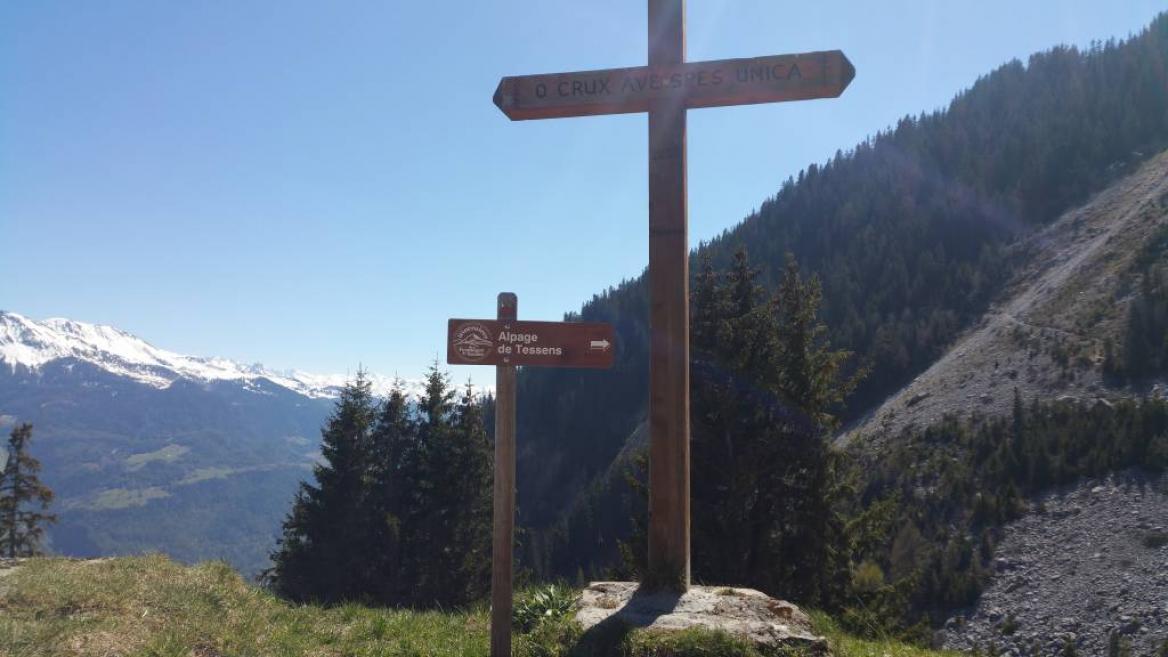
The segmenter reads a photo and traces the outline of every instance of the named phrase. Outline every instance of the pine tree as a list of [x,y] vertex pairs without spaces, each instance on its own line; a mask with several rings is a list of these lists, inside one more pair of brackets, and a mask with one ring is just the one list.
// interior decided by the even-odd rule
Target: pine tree
[[843,367],[853,355],[848,351],[831,349],[827,340],[827,327],[818,319],[823,296],[818,278],[803,280],[797,260],[788,252],[783,276],[774,301],[778,327],[780,387],[794,402],[822,430],[836,429],[838,420],[833,413],[839,410],[844,400],[855,388],[866,372],[862,370],[849,376],[844,376]]
[[427,373],[425,388],[413,406],[397,381],[384,403],[378,406],[363,372],[342,390],[341,398],[323,430],[322,463],[315,468],[315,484],[301,484],[267,577],[276,592],[292,599],[333,603],[352,599],[415,607],[463,605],[483,596],[489,584],[491,455],[484,419],[490,401],[475,395],[470,385],[458,401],[436,360]]
[[483,417],[483,401],[475,396],[470,385],[457,401],[447,378],[435,361],[427,374],[425,388],[418,402],[418,415],[415,424],[416,443],[403,460],[402,482],[408,482],[410,495],[401,538],[404,576],[411,581],[407,603],[413,606],[449,606],[465,604],[483,595],[489,584],[491,452]]
[[366,506],[369,544],[365,551],[370,560],[370,583],[376,599],[392,604],[405,604],[410,600],[413,580],[403,561],[403,545],[412,523],[416,522],[417,512],[412,492],[418,484],[415,475],[419,461],[416,425],[411,419],[407,400],[401,381],[396,380],[381,410],[371,437],[369,489]]
[[376,406],[371,391],[371,383],[360,370],[355,380],[345,385],[334,410],[322,432],[322,462],[314,468],[315,484],[302,483],[291,511],[283,526],[283,534],[277,550],[272,556],[274,565],[269,575],[276,591],[294,600],[311,600],[330,603],[365,597],[367,588],[367,555],[362,548],[369,544],[368,527],[362,510],[365,505],[371,446],[371,432],[376,414]]
[[484,422],[483,401],[476,396],[472,385],[468,382],[454,412],[453,427],[455,464],[451,471],[458,474],[458,494],[454,500],[456,524],[454,538],[459,563],[455,578],[458,587],[454,590],[462,598],[456,602],[473,600],[485,595],[489,591],[490,571],[492,493],[492,450]]
[[844,523],[839,511],[844,493],[836,459],[825,438],[836,422],[833,413],[855,384],[855,377],[845,378],[841,370],[849,354],[830,349],[818,318],[820,298],[817,280],[803,281],[792,258],[776,294],[768,303],[745,251],[739,251],[727,273],[719,275],[705,262],[695,282],[691,373],[693,456],[692,482],[694,574],[718,583],[751,585],[821,603],[841,590],[847,580],[847,550],[843,548]]
[[821,289],[817,278],[803,279],[794,256],[788,253],[784,273],[773,301],[777,344],[777,389],[793,406],[798,421],[790,429],[776,462],[786,465],[786,472],[780,482],[787,484],[778,503],[785,530],[781,536],[776,556],[785,563],[786,575],[784,585],[810,603],[823,604],[837,599],[847,578],[848,565],[840,504],[847,495],[839,469],[840,457],[832,451],[829,442],[830,432],[838,426],[837,412],[864,374],[863,370],[846,377],[843,370],[852,353],[833,349],[828,342],[826,326],[820,321]]
[[410,570],[414,579],[411,594],[412,605],[429,606],[443,603],[448,574],[452,568],[453,519],[450,515],[450,506],[445,501],[458,481],[449,479],[450,416],[455,396],[448,379],[435,360],[427,373],[424,389],[417,403],[418,408],[416,458],[410,463],[411,471],[408,475],[412,482],[412,516],[404,542],[404,567]]
[[54,497],[51,490],[40,482],[37,475],[41,468],[40,462],[29,454],[29,446],[32,436],[32,424],[23,423],[12,430],[8,443],[6,464],[0,474],[0,555],[12,558],[38,554],[45,525],[56,522],[56,516],[46,512]]

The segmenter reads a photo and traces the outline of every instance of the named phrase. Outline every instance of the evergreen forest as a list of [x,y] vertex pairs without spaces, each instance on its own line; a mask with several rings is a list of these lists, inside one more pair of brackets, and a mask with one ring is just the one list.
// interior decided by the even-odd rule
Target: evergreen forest
[[[1027,255],[1017,242],[1168,147],[1168,13],[1135,37],[1079,48],[1059,47],[1003,66],[980,79],[942,110],[909,118],[783,183],[779,192],[744,221],[696,249],[691,285],[692,515],[694,580],[752,587],[835,613],[854,632],[880,627],[922,641],[947,612],[977,600],[1002,525],[1027,510],[1027,499],[1063,484],[1129,467],[1161,472],[1168,466],[1168,404],[1161,400],[1102,402],[1016,400],[1010,417],[947,417],[937,424],[882,438],[887,446],[876,454],[836,449],[831,440],[842,425],[859,417],[937,360],[958,333],[980,318]],[[294,600],[373,602],[422,607],[468,604],[486,595],[490,517],[490,397],[455,393],[435,363],[421,398],[375,400],[361,377],[347,388],[323,432],[323,461],[296,497],[267,578],[274,590]],[[518,385],[519,565],[525,575],[543,581],[657,576],[645,569],[645,424],[648,358],[647,289],[644,275],[604,291],[564,319],[613,323],[618,337],[617,366],[605,371],[522,369]],[[1129,280],[1132,298],[1122,339],[1108,349],[1105,370],[1118,381],[1143,381],[1168,372],[1168,234],[1150,243]]]
[[459,395],[435,364],[427,374],[425,391],[418,400],[408,401],[399,386],[384,400],[376,400],[363,373],[346,386],[322,432],[322,462],[315,467],[313,481],[302,484],[284,524],[283,535],[272,557],[273,567],[262,577],[274,591],[292,600],[331,603],[351,601],[424,608],[463,605],[481,599],[489,588],[491,455],[483,414],[491,399],[475,395],[470,385]]
[[[774,291],[785,276],[788,252],[821,286],[820,315],[832,346],[852,353],[840,374],[858,385],[829,410],[844,422],[856,419],[930,365],[961,330],[979,318],[1025,256],[1017,238],[1047,224],[1168,146],[1168,13],[1128,40],[1096,43],[1086,50],[1062,46],[1005,64],[956,96],[946,109],[911,117],[789,180],[751,216],[695,250],[695,262],[708,260],[717,272],[731,268],[737,251],[748,249],[760,286]],[[648,289],[643,275],[597,295],[565,318],[614,323],[619,347],[616,366],[610,371],[526,370],[520,374],[518,433],[524,437],[518,472],[520,521],[529,529],[526,563],[543,577],[597,577],[619,558],[618,539],[631,535],[628,511],[636,502],[623,474],[637,444],[643,442],[648,374]],[[1162,348],[1161,339],[1163,286],[1151,275],[1142,277],[1143,301],[1134,305],[1129,353]],[[1162,366],[1164,361],[1140,357],[1140,366]]]

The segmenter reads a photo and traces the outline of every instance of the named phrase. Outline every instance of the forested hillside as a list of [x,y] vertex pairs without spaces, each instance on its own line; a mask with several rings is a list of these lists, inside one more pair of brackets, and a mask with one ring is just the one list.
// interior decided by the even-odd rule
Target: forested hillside
[[1140,396],[1155,386],[1158,372],[1156,352],[1163,348],[1164,328],[1154,271],[1168,253],[1157,235],[1168,231],[1168,154],[1166,150],[1057,220],[1010,246],[1024,263],[978,321],[952,342],[940,358],[851,426],[839,441],[878,449],[906,427],[932,425],[948,414],[1008,415],[1015,389],[1027,398],[1054,399]]
[[331,403],[328,399],[311,399],[265,380],[248,387],[229,381],[202,382],[182,380],[159,390],[74,359],[52,362],[37,371],[0,365],[0,425],[6,432],[17,418],[35,425],[35,452],[45,465],[44,481],[57,493],[55,509],[61,521],[49,531],[49,549],[58,553],[83,557],[161,550],[181,560],[224,559],[249,576],[263,569],[281,518],[299,481],[309,475],[318,451],[319,426]]
[[[870,373],[848,400],[844,418],[859,416],[933,362],[956,334],[979,317],[1007,280],[1022,254],[1008,248],[1017,238],[1057,217],[1168,145],[1168,15],[1161,15],[1141,34],[1127,41],[1098,43],[1085,51],[1062,46],[1003,66],[958,95],[946,110],[910,118],[820,165],[810,165],[743,222],[697,250],[720,270],[728,268],[734,252],[745,246],[764,286],[776,287],[787,251],[795,255],[806,273],[818,275],[823,285],[822,314],[834,345],[856,352],[853,367],[868,366]],[[619,347],[617,366],[610,371],[524,370],[519,381],[519,509],[524,525],[543,529],[559,522],[567,542],[532,540],[542,548],[581,555],[612,547],[614,523],[597,514],[621,512],[597,503],[612,487],[599,480],[643,419],[647,392],[647,290],[642,276],[596,296],[570,317],[615,324]],[[536,562],[560,570],[581,561],[540,555]],[[571,502],[591,484],[591,502]]]
[[[869,615],[871,620],[899,617],[941,623],[952,610],[974,603],[993,570],[992,561],[1001,526],[1028,511],[1027,500],[1058,485],[1135,467],[1158,474],[1168,468],[1168,405],[1162,400],[1087,403],[1075,401],[1038,402],[1016,396],[1011,416],[960,420],[950,417],[922,431],[904,431],[889,449],[863,465],[866,482],[857,501],[868,511],[864,520],[868,525],[855,544],[861,577],[853,577],[853,594],[861,600],[848,614]],[[1059,575],[1070,579],[1075,573],[1067,570]]]

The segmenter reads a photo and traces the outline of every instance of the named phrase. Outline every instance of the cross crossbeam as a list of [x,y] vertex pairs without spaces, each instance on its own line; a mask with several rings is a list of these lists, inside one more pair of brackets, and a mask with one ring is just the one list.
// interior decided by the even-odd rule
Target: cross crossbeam
[[839,97],[854,77],[854,67],[840,50],[809,53],[685,63],[653,67],[648,66],[551,74],[503,77],[493,97],[495,103],[512,121],[641,112],[647,112],[651,102],[667,99],[689,109]]

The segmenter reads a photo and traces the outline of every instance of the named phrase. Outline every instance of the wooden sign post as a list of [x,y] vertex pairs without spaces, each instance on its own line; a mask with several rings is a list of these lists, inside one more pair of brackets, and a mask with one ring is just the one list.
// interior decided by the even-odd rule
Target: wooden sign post
[[612,367],[615,349],[612,325],[599,323],[535,322],[517,320],[517,296],[512,293],[499,293],[496,320],[454,319],[448,320],[447,359],[448,364],[496,366],[491,609],[491,657],[505,657],[511,654],[511,621],[513,602],[513,552],[515,509],[515,486],[516,366],[590,368]]
[[854,77],[856,71],[841,51],[689,63],[685,62],[684,0],[648,0],[648,65],[643,67],[502,78],[494,95],[494,102],[512,121],[647,111],[649,128],[649,275],[651,336],[649,413],[650,459],[648,562],[651,577],[657,584],[685,590],[690,582],[689,315],[686,168],[686,109],[838,97]]
[[[516,367],[510,364],[498,364],[496,368],[496,394],[493,496],[491,610],[491,655],[511,655],[511,637],[510,632],[513,602],[513,551],[515,512],[515,474],[516,452],[515,437],[516,415]],[[513,293],[499,293],[497,303],[497,319],[501,322],[514,321],[517,316],[517,296]],[[455,339],[448,339],[448,344],[453,346]]]

